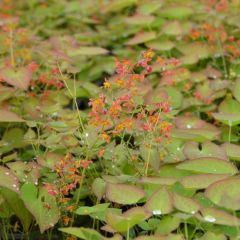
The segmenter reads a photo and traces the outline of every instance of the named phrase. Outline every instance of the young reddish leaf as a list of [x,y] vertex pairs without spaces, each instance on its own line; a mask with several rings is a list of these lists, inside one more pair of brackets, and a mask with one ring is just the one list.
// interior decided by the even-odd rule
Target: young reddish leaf
[[5,110],[0,110],[0,122],[22,122],[26,121],[21,118],[15,113]]
[[0,70],[0,75],[3,80],[7,83],[15,87],[23,90],[27,90],[29,86],[31,78],[32,78],[32,71],[30,70],[26,67],[22,67],[15,70],[13,68],[7,67]]

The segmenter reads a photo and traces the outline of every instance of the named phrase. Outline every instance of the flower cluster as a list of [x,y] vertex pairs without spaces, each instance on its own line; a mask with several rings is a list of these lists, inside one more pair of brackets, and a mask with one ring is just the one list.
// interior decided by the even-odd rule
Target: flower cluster
[[[122,61],[116,60],[116,75],[110,78],[105,80],[102,91],[98,97],[90,100],[89,105],[91,108],[89,115],[89,123],[95,127],[99,134],[99,139],[103,140],[108,145],[116,136],[121,137],[129,133],[132,137],[139,137],[143,139],[150,139],[157,144],[165,142],[169,139],[172,125],[169,120],[169,116],[171,113],[170,99],[168,98],[157,101],[152,101],[147,97],[149,93],[150,89],[146,90],[145,86],[150,83],[147,76],[151,73],[154,66],[158,65],[162,68],[161,75],[163,76],[167,74],[172,75],[175,71],[175,67],[177,67],[181,64],[179,60],[175,58],[165,59],[166,58],[155,57],[155,53],[151,49],[142,53],[140,58],[134,65],[131,61],[125,60]],[[98,157],[102,157],[105,151],[103,147],[98,153]],[[145,144],[144,141],[137,144]]]

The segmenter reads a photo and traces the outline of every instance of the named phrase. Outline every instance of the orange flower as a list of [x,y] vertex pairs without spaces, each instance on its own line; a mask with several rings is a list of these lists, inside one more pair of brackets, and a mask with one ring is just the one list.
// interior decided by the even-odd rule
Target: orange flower
[[154,56],[154,51],[153,53],[152,49],[148,49],[150,50],[145,51],[142,55],[144,59],[148,59],[151,60]]
[[99,158],[103,157],[104,153],[105,153],[105,149],[102,149],[98,151],[98,156]]
[[109,81],[105,81],[104,84],[104,88],[110,90],[112,87],[110,82]]
[[163,66],[167,63],[166,62],[163,58],[159,57],[158,56],[156,62],[162,66]]
[[108,143],[109,143],[111,138],[110,137],[106,132],[104,132],[100,134],[100,138],[107,142]]

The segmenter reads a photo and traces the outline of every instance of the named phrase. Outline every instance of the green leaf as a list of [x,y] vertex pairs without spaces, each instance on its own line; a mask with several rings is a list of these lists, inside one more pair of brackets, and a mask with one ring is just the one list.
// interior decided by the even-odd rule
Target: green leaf
[[40,176],[40,166],[34,162],[31,162],[25,163],[21,161],[17,161],[15,162],[11,162],[6,165],[16,174],[16,175],[21,182],[31,182],[35,184],[37,184]]
[[156,233],[163,235],[166,235],[170,233],[178,228],[181,222],[180,218],[173,216],[167,215],[169,216],[165,216],[161,219],[155,232]]
[[194,175],[183,177],[180,181],[180,183],[186,188],[200,189],[204,189],[206,188],[213,183],[218,181],[229,177],[229,175],[227,174],[196,174],[198,175]]
[[175,167],[178,165],[174,164],[166,164],[162,166],[159,171],[159,176],[164,177],[170,177],[174,176],[176,178],[181,178],[187,176],[192,175],[192,172],[190,171],[179,169]]
[[177,178],[173,177],[143,177],[138,181],[141,183],[145,184],[162,185],[170,185],[174,184],[177,180]]
[[95,195],[96,195],[99,200],[102,198],[105,193],[106,183],[103,179],[99,178],[95,178],[92,185],[92,190]]
[[212,116],[217,120],[229,126],[234,126],[239,124],[240,122],[240,114],[234,114],[218,113],[212,113]]
[[186,56],[194,56],[198,58],[199,59],[204,59],[209,57],[211,53],[210,48],[207,44],[205,44],[198,42],[194,42],[196,43],[185,43],[178,46],[177,49],[181,52]]
[[152,195],[147,201],[145,205],[145,208],[151,212],[154,215],[168,214],[169,213],[173,210],[172,199],[170,194],[165,187],[163,187],[161,188],[152,194]]
[[110,204],[111,203],[104,203],[102,204],[98,204],[91,207],[79,207],[75,212],[76,214],[81,215],[89,215],[93,213],[104,212],[107,210]]
[[239,103],[240,101],[240,79],[237,79],[235,83],[235,86],[233,88],[233,95],[238,101]]
[[157,148],[147,146],[143,144],[141,144],[140,147],[140,153],[145,162],[145,163],[149,163],[149,164],[153,169],[157,171],[159,169],[160,165],[160,155],[157,149]]
[[146,195],[142,189],[135,186],[124,184],[117,184],[107,183],[106,188],[106,198],[110,201],[121,204],[134,204],[136,203]]
[[170,234],[166,236],[164,236],[156,234],[157,235],[144,236],[140,236],[134,239],[137,240],[184,240],[183,236],[180,234]]
[[125,18],[124,20],[127,24],[132,25],[147,25],[151,24],[154,20],[154,16],[148,15],[142,15],[138,14],[130,17]]
[[155,12],[162,6],[162,2],[161,0],[157,0],[159,1],[147,2],[145,3],[144,1],[143,4],[142,4],[137,8],[137,12],[138,12],[142,14],[150,14]]
[[188,160],[178,164],[177,167],[179,169],[188,170],[201,173],[205,173],[222,174],[229,174],[233,175],[237,173],[238,171],[236,167],[230,162],[221,159],[208,157],[203,157],[201,158],[194,159],[192,160]]
[[165,24],[164,25],[161,30],[163,34],[167,35],[174,36],[182,35],[183,33],[182,24],[181,26],[180,22],[176,21],[172,21],[172,22],[169,21]]
[[177,6],[172,6],[163,8],[160,12],[159,14],[162,18],[163,17],[170,19],[176,19],[180,20],[185,19],[192,15],[194,12],[192,8],[186,6],[176,5]]
[[156,33],[154,32],[141,32],[139,33],[132,38],[127,41],[126,44],[127,45],[135,45],[147,42],[148,41],[152,40],[156,38]]
[[239,114],[240,110],[240,103],[237,101],[231,98],[228,98],[226,99],[222,102],[220,104],[218,108],[218,110],[220,113],[233,114]]
[[25,183],[21,188],[21,198],[27,208],[31,213],[34,217],[40,228],[41,233],[42,233],[46,230],[54,226],[58,221],[60,216],[58,207],[56,201],[55,197],[51,196],[47,191],[45,188],[39,188],[39,191],[38,189],[34,184],[30,183]]
[[218,205],[222,207],[228,208],[232,210],[240,210],[240,190],[239,186],[240,182],[240,178],[238,177],[232,177],[234,178],[224,179],[212,184],[207,188],[205,192],[205,196],[207,197],[213,202]]
[[227,238],[224,234],[218,233],[214,233],[209,231],[207,232],[200,238],[198,239],[201,240],[210,240],[208,239],[215,240],[227,240]]
[[201,144],[201,145],[196,142],[187,142],[184,146],[184,151],[183,149],[185,156],[189,159],[191,159],[203,157],[214,157],[227,160],[227,156],[226,153],[222,147],[215,144],[209,141],[207,141]]
[[240,161],[240,146],[236,144],[226,143],[225,143],[220,146],[226,151],[227,155],[230,159],[231,160]]
[[76,49],[74,49],[68,52],[68,55],[71,57],[82,55],[90,56],[97,55],[103,55],[108,53],[108,50],[105,49],[100,47],[90,46],[83,46],[85,47],[80,47]]
[[22,225],[25,232],[29,232],[28,231],[33,220],[33,218],[31,214],[26,208],[23,202],[20,198],[18,194],[6,188],[2,188],[0,192],[1,192],[1,194],[12,210],[19,219]]
[[202,215],[200,218],[202,220],[206,222],[223,225],[230,226],[240,226],[240,219],[224,211],[213,208],[204,208],[200,210]]
[[19,193],[19,182],[15,174],[9,169],[5,167],[1,166],[0,167],[0,186],[3,187],[7,188],[17,193]]
[[182,196],[176,193],[173,193],[173,204],[175,208],[183,212],[190,213],[190,214],[194,214],[200,209],[200,205],[194,200],[193,199]]
[[106,9],[104,10],[107,12],[116,12],[120,11],[125,8],[128,7],[129,7],[135,4],[136,2],[137,4],[137,0],[115,0],[113,1],[109,4],[108,5]]
[[151,216],[151,214],[143,207],[134,207],[127,211],[122,214],[118,214],[111,211],[107,212],[106,216],[106,220],[107,224],[113,228],[115,230],[119,232],[126,232],[135,225],[139,224],[140,223]]
[[9,145],[13,148],[19,148],[24,147],[25,144],[23,140],[24,136],[24,130],[20,128],[11,128],[4,132],[2,139],[5,143]]
[[173,42],[169,40],[152,40],[154,41],[150,41],[145,44],[148,48],[151,48],[155,50],[162,51],[168,51],[172,49],[175,45],[174,42]]
[[81,239],[88,240],[104,240],[105,238],[95,230],[94,229],[86,228],[80,227],[82,228],[73,227],[69,227],[67,228],[59,228],[58,230],[62,231],[62,232],[70,234],[75,236]]

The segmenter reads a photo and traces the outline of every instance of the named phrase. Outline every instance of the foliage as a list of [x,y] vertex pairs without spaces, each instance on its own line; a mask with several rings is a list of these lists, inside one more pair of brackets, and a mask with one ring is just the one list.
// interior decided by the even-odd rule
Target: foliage
[[25,239],[35,239],[35,235],[50,239],[56,235],[62,239],[111,240],[131,239],[142,240],[167,239],[171,240],[192,239],[236,239],[240,236],[239,171],[240,149],[239,141],[240,107],[239,57],[240,53],[239,16],[240,0],[213,0],[209,1],[175,0],[160,1],[150,0],[84,0],[20,1],[2,0],[0,4],[0,54],[0,214],[1,226],[0,233],[3,239],[14,239],[14,234],[23,232]]

